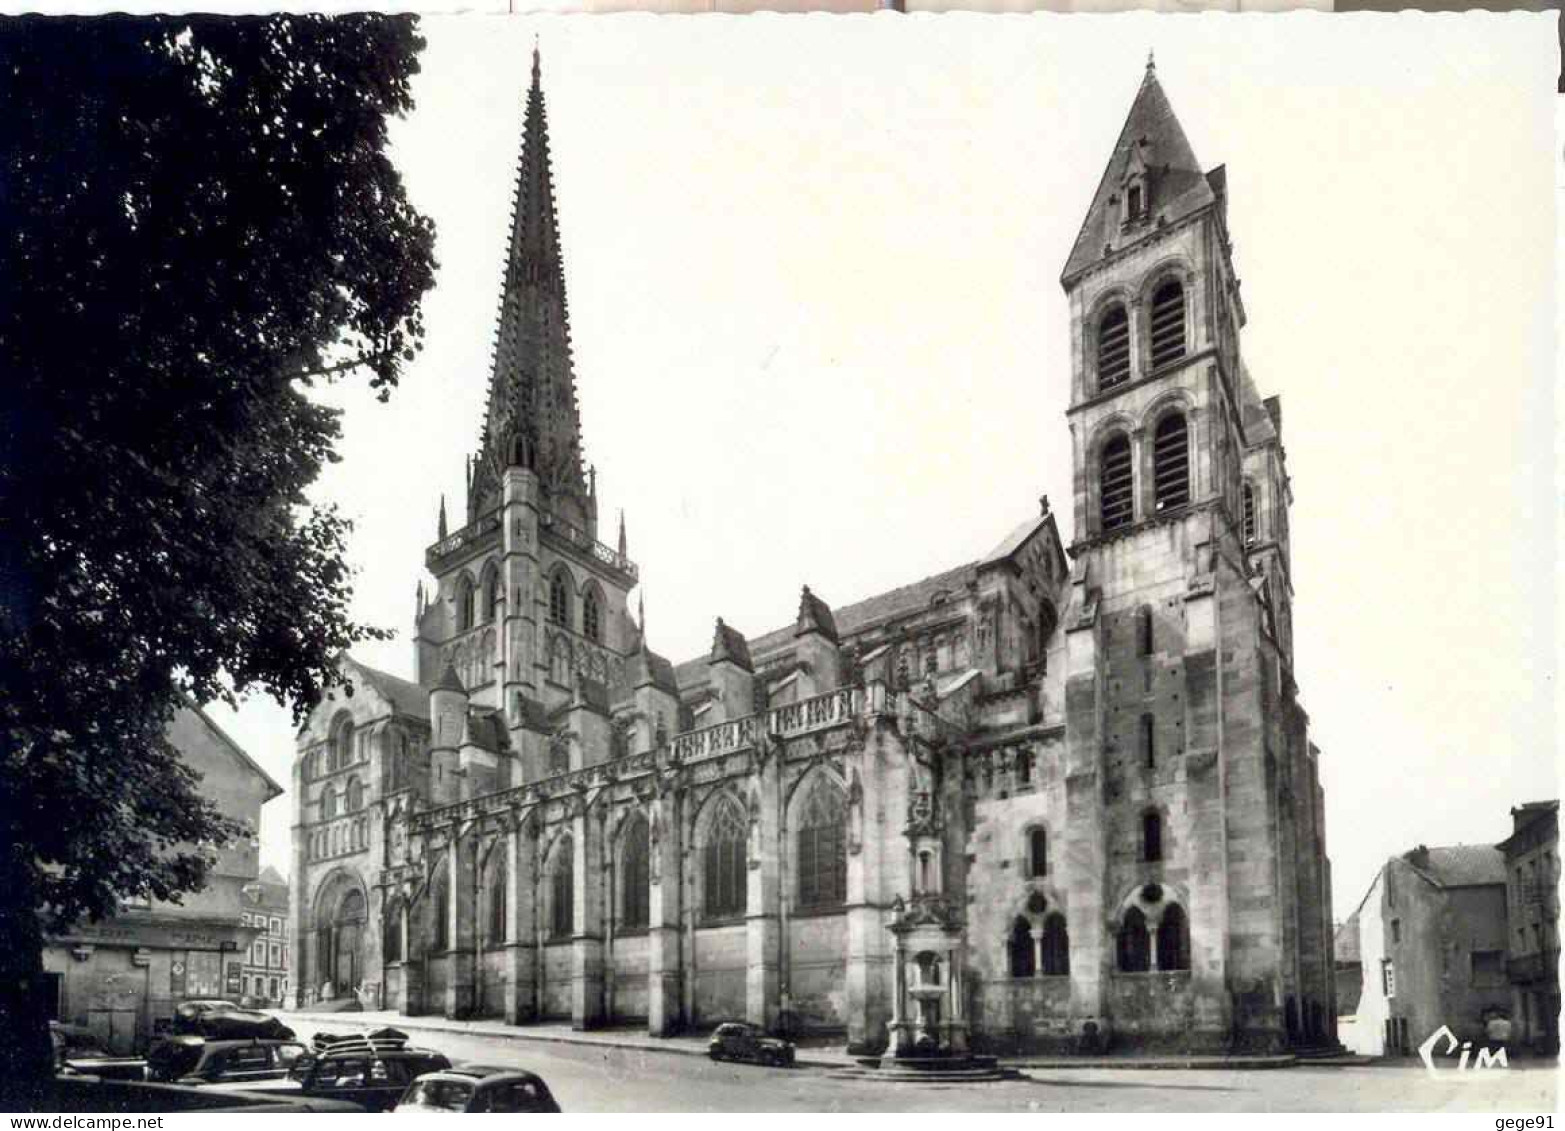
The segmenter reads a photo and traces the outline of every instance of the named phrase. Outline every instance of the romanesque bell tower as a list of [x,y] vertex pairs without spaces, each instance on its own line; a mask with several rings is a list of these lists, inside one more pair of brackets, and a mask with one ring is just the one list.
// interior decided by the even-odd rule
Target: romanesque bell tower
[[[1082,927],[1106,935],[1078,943],[1101,968],[1098,982],[1078,982],[1077,1011],[1119,1018],[1154,1044],[1159,1016],[1214,1046],[1280,1047],[1306,1032],[1312,1005],[1323,1018],[1331,997],[1330,923],[1315,767],[1293,687],[1280,408],[1257,397],[1238,350],[1245,313],[1232,261],[1224,170],[1200,167],[1149,60],[1146,72],[1061,276],[1071,312],[1072,383],[1068,419],[1073,443],[1076,613],[1069,623],[1066,704],[1074,851],[1101,862],[1102,885],[1080,896],[1094,904]],[[1141,940],[1178,939],[1188,920],[1188,955]],[[1127,1008],[1136,993],[1170,998]],[[1133,975],[1167,973],[1142,985]],[[1170,916],[1179,929],[1159,931]]]

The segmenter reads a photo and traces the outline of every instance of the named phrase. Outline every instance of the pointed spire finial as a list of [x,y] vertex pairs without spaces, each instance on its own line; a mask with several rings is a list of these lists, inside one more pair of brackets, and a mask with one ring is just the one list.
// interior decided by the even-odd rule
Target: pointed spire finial
[[1146,69],[1149,74],[1155,72],[1155,62],[1153,50],[1149,48],[1146,65]]
[[541,70],[539,40],[537,33],[535,33],[534,46],[532,56],[532,82],[535,87],[539,86],[541,82]]
[[438,519],[437,540],[444,540],[447,536],[448,531],[446,505],[445,498],[443,493],[440,498],[440,502]]
[[619,514],[618,552],[621,557],[627,557],[627,541],[624,509],[621,508]]

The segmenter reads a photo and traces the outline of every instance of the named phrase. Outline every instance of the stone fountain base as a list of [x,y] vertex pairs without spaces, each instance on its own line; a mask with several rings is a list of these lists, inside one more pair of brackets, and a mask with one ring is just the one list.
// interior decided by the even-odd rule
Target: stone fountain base
[[953,1083],[984,1082],[1017,1078],[1020,1074],[1017,1070],[1001,1067],[996,1057],[977,1055],[943,1055],[915,1056],[867,1056],[855,1058],[858,1068],[844,1070],[833,1075],[852,1078],[870,1078],[891,1082]]

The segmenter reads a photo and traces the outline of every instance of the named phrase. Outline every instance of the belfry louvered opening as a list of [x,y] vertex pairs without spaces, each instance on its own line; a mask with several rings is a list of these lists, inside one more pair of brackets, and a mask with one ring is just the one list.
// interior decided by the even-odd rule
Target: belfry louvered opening
[[1184,298],[1183,286],[1176,280],[1169,280],[1158,287],[1153,296],[1150,321],[1151,366],[1155,369],[1177,360],[1186,354]]
[[1154,477],[1155,507],[1158,512],[1188,504],[1190,500],[1188,427],[1183,416],[1177,413],[1170,413],[1162,418],[1156,427],[1154,441]]
[[1257,531],[1255,495],[1253,487],[1250,483],[1245,483],[1242,488],[1242,509],[1243,537],[1245,545],[1253,545],[1257,540]]
[[1131,450],[1128,437],[1120,433],[1102,445],[1100,460],[1100,509],[1102,530],[1108,531],[1130,524],[1133,519],[1133,475]]
[[1101,390],[1124,382],[1130,378],[1130,350],[1129,321],[1123,306],[1116,304],[1105,313],[1099,323],[1097,350],[1099,385]]

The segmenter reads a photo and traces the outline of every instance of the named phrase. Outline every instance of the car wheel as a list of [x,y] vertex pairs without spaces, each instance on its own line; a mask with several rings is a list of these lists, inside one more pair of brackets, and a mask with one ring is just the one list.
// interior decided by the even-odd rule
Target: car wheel
[[719,1061],[723,1059],[721,1052],[717,1049],[709,1049],[709,1058],[714,1061]]

